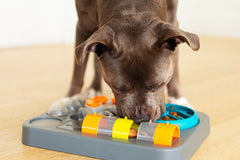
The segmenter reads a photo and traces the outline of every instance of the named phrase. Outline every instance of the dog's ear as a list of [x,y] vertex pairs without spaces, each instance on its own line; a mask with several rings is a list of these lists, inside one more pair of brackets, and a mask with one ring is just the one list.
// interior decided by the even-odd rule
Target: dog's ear
[[160,22],[155,28],[155,33],[156,33],[158,37],[157,46],[159,47],[163,47],[168,49],[174,51],[176,47],[178,44],[186,42],[194,51],[198,50],[200,48],[199,37],[196,35],[192,33],[186,32],[181,30],[176,26],[175,25],[163,22]]
[[112,47],[112,30],[107,27],[102,27],[94,33],[84,42],[77,46],[76,45],[75,52],[75,56],[77,63],[77,64],[81,65],[85,60],[89,52],[93,52],[99,57],[101,57],[102,56],[104,52],[109,51]]

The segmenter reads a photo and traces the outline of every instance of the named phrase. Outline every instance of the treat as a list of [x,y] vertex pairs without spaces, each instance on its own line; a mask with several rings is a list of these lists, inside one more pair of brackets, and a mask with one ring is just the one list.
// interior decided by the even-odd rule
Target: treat
[[137,133],[132,127],[129,132],[129,137],[132,138],[137,136]]
[[170,120],[176,120],[172,118],[170,118],[167,116],[162,117],[164,118],[160,117],[160,119],[165,121]]
[[170,115],[173,115],[174,117],[178,117],[178,116],[177,112],[172,112],[171,110]]
[[161,119],[163,120],[167,120],[171,119],[167,116],[166,116]]

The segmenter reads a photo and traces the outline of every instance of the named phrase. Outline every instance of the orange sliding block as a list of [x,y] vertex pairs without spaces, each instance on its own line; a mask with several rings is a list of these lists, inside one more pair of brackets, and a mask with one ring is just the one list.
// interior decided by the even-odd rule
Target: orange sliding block
[[166,145],[167,146],[172,146],[173,139],[176,138],[180,138],[180,131],[178,126],[177,125],[173,125],[168,123],[167,124],[161,123],[159,123],[156,128],[155,130],[154,137],[154,144]]
[[96,111],[94,114],[87,114],[83,121],[82,126],[82,133],[83,133],[95,134],[96,136],[98,127],[99,122],[103,116],[104,115],[97,115]]
[[98,96],[85,100],[86,105],[89,107],[95,108],[101,105],[100,104],[100,103],[105,104],[108,100],[109,99],[105,96]]
[[112,98],[112,103],[115,104],[115,98]]

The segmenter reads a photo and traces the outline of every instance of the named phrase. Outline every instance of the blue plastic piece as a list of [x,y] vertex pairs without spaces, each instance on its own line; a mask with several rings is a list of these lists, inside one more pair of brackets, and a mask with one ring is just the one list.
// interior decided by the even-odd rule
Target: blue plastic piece
[[[194,110],[191,109],[180,105],[170,104],[166,104],[166,112],[162,115],[161,116],[162,118],[166,116],[167,116],[172,119],[176,119],[174,120],[163,120],[159,119],[155,122],[158,123],[165,123],[169,122],[169,124],[174,124],[179,126],[180,130],[182,130],[194,127],[195,126],[199,123],[199,120],[197,114]],[[171,110],[173,112],[175,112],[179,115],[176,117],[170,114]],[[173,109],[170,108],[173,107]]]

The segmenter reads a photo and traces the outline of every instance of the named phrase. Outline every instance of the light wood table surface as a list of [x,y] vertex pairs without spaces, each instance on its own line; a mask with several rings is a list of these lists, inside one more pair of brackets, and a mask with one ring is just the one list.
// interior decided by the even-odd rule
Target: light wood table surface
[[[68,88],[72,72],[73,60],[73,45],[58,45],[43,46],[9,49],[0,49],[0,159],[3,160],[29,160],[60,160],[93,159],[91,158],[37,148],[23,145],[21,141],[22,129],[22,124],[24,121],[47,111],[52,102],[64,96]],[[186,45],[181,45],[180,52],[180,67],[181,83],[184,94],[195,108],[195,110],[207,113],[210,117],[211,133],[192,158],[192,160],[227,160],[240,160],[240,84],[240,39],[234,39],[213,37],[201,36],[201,48],[199,52],[194,52]],[[92,61],[88,66],[85,79],[86,84],[85,88],[90,84],[92,76]],[[105,84],[103,94],[112,95],[110,90]]]

